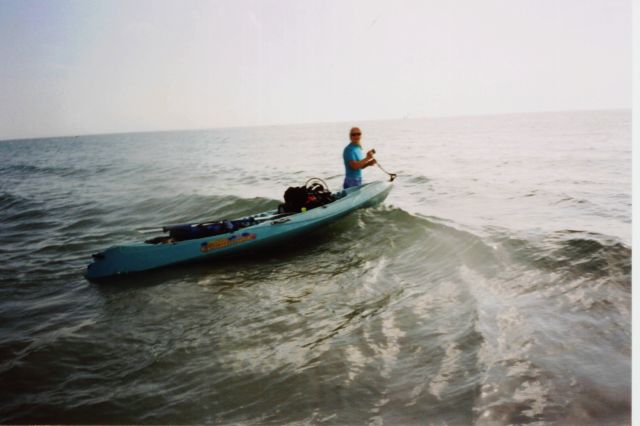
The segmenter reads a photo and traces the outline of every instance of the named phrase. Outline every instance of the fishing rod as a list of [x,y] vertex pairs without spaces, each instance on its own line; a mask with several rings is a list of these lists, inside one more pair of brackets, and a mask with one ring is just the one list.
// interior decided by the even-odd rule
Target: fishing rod
[[[380,163],[376,160],[376,165],[385,173],[390,176],[390,182],[393,182],[397,176],[397,174],[395,173],[390,173],[385,170]],[[370,151],[374,154],[376,154],[375,148]]]

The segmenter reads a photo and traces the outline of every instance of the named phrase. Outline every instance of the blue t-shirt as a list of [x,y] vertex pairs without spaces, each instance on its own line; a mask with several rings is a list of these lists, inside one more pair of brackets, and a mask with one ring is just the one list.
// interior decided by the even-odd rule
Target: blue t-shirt
[[364,155],[360,146],[356,144],[350,143],[345,148],[343,152],[343,158],[345,166],[346,178],[355,178],[362,179],[362,173],[361,169],[355,170],[349,165],[349,161],[359,161],[364,159]]

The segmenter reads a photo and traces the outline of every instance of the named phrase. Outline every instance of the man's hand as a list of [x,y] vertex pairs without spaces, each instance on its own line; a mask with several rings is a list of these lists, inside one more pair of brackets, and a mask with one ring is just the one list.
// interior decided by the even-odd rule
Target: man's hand
[[375,152],[376,151],[372,149],[367,152],[366,157],[368,159],[372,159]]

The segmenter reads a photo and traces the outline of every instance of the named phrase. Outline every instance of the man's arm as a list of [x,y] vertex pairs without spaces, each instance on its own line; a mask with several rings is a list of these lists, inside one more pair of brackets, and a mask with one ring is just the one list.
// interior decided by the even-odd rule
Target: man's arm
[[356,170],[363,169],[370,166],[375,165],[376,161],[373,157],[373,151],[368,151],[366,156],[364,159],[357,161],[359,160],[350,160],[348,164],[352,169]]
[[356,170],[363,169],[370,166],[374,165],[376,162],[376,160],[372,158],[366,158],[360,161],[352,160],[349,161],[349,165],[352,169]]

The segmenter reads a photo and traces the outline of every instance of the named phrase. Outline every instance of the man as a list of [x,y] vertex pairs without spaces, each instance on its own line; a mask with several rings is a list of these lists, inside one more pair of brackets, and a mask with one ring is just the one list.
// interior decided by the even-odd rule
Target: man
[[350,131],[350,144],[343,150],[343,159],[344,161],[346,174],[343,186],[344,189],[355,186],[360,186],[362,183],[362,169],[376,164],[376,161],[373,157],[373,150],[368,151],[366,155],[363,155],[361,144],[361,130],[354,126]]

